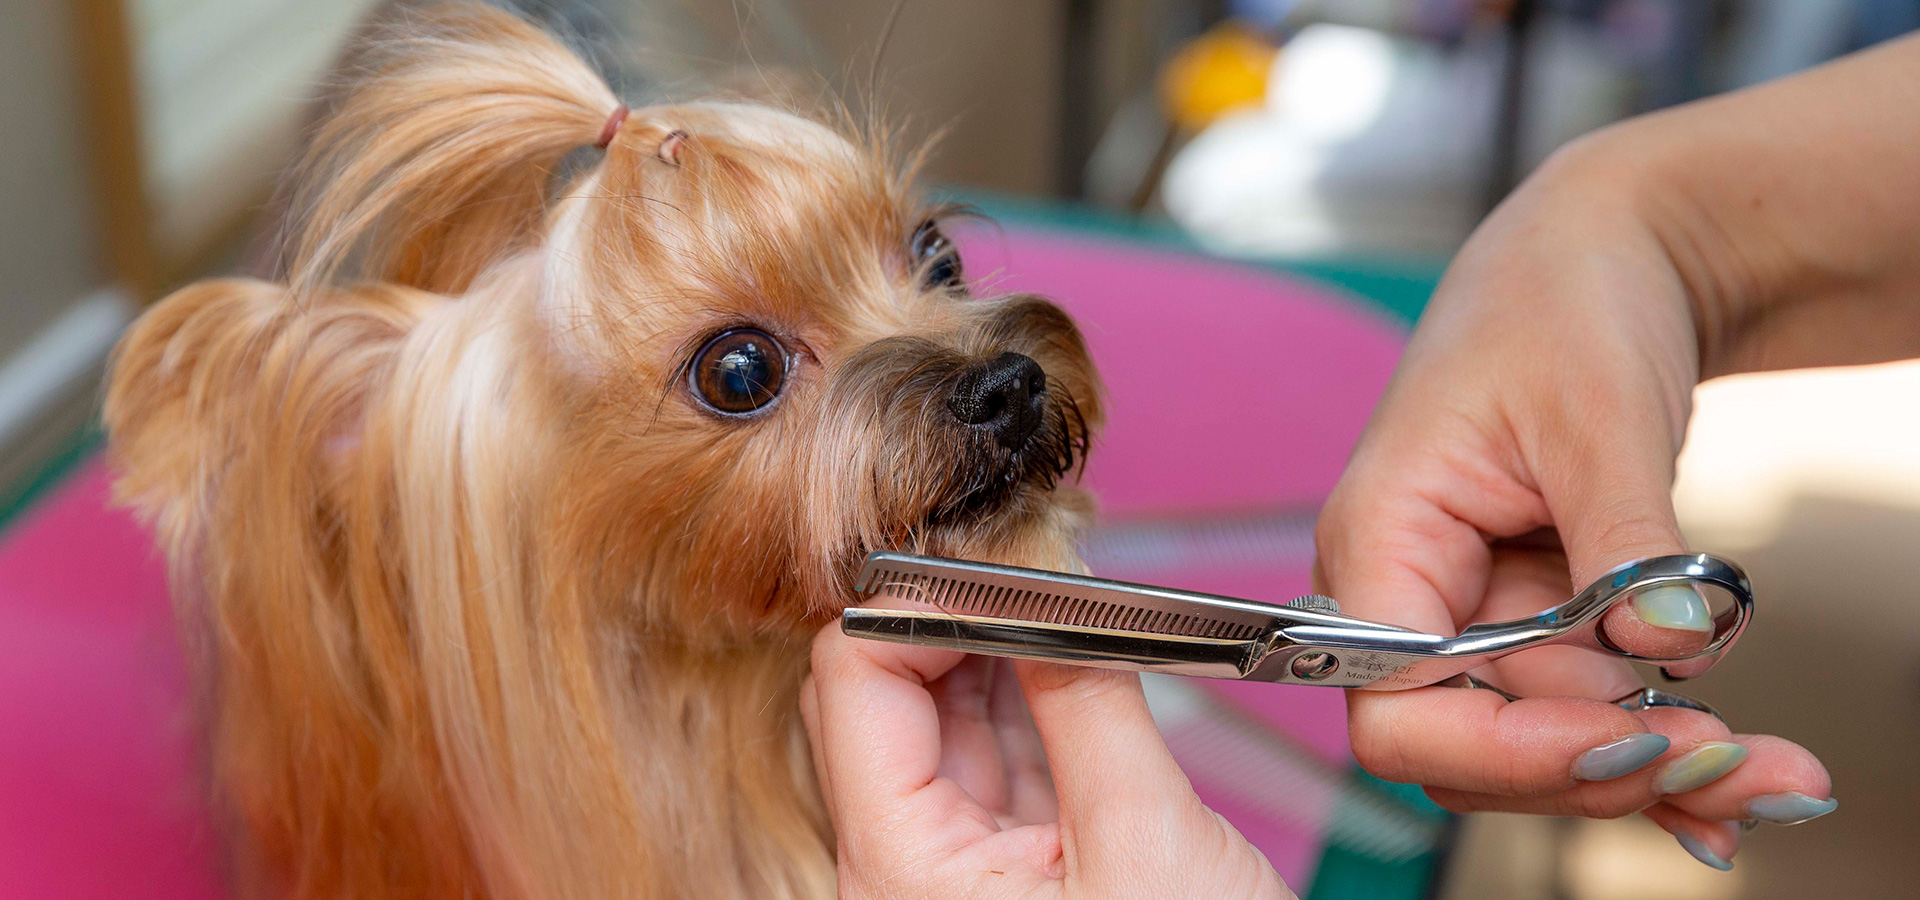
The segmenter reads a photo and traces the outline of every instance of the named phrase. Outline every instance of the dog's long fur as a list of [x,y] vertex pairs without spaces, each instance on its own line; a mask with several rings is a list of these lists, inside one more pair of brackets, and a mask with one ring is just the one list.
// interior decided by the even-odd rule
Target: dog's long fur
[[[894,546],[1066,568],[1085,499],[1056,482],[1099,422],[1095,376],[1071,321],[1037,297],[974,298],[926,279],[907,242],[926,214],[887,155],[816,121],[754,104],[712,102],[635,109],[600,158],[554,184],[554,173],[596,141],[619,100],[574,54],[527,22],[481,6],[418,11],[374,31],[356,51],[292,183],[281,280],[210,280],[175,293],[144,315],[119,347],[106,411],[122,500],[150,518],[171,563],[186,633],[199,660],[211,779],[231,826],[235,887],[245,894],[314,898],[441,897],[548,898],[825,897],[833,893],[832,842],[796,712],[809,635],[845,602],[851,570],[867,550]],[[941,400],[961,368],[1011,349],[1043,364],[1053,400],[1033,448],[1011,453],[944,416]],[[749,323],[785,341],[793,357],[787,390],[760,415],[730,420],[703,408],[687,390],[687,357],[709,334]]]

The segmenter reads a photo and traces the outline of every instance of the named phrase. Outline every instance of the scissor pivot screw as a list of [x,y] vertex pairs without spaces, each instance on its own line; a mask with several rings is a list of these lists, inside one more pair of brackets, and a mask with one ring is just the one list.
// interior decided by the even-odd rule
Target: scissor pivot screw
[[1291,661],[1290,668],[1293,675],[1298,678],[1310,681],[1322,680],[1332,675],[1339,667],[1338,659],[1329,653],[1321,651],[1310,651],[1297,656]]

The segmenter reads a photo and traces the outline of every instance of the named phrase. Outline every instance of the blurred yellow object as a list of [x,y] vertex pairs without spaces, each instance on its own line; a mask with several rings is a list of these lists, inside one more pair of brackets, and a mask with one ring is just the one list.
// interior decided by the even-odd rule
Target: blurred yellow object
[[1164,68],[1160,81],[1160,96],[1166,112],[1177,125],[1189,131],[1197,131],[1228,112],[1262,103],[1266,95],[1270,70],[1279,51],[1263,34],[1230,22],[1215,27],[1180,49]]

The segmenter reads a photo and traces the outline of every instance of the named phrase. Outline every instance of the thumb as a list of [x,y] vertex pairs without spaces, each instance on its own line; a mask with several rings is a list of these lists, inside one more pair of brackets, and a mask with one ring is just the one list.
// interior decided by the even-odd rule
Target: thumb
[[[1654,409],[1644,409],[1624,415],[1641,420],[1622,423],[1618,417],[1591,417],[1610,423],[1605,430],[1562,428],[1547,431],[1570,436],[1554,464],[1535,467],[1543,494],[1566,551],[1574,586],[1584,586],[1621,565],[1646,558],[1686,553],[1686,545],[1678,525],[1672,501],[1674,458],[1670,443],[1657,440],[1619,441],[1619,435],[1668,435],[1672,430]],[[1673,658],[1696,652],[1710,641],[1713,627],[1709,605],[1699,591],[1686,585],[1645,590],[1608,613],[1602,625],[1609,639],[1622,649],[1651,658]]]
[[1231,826],[1202,803],[1162,739],[1149,708],[1139,675],[1130,672],[1020,661],[1015,668],[1052,771],[1059,807],[1059,846],[1069,895],[1108,897],[1210,896],[1294,898],[1269,862]]
[[1062,847],[1070,866],[1106,872],[1153,864],[1152,860],[1138,858],[1143,851],[1171,849],[1192,831],[1193,817],[1208,815],[1156,728],[1137,673],[1021,661],[1015,667],[1051,770],[1059,803]]

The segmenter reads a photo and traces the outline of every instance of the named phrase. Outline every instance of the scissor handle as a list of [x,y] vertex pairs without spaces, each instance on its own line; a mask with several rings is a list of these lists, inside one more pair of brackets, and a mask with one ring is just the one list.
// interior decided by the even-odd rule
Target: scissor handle
[[1644,590],[1667,584],[1703,584],[1721,588],[1731,597],[1732,603],[1714,617],[1711,639],[1701,649],[1682,657],[1651,657],[1638,655],[1614,644],[1603,629],[1595,627],[1590,632],[1600,648],[1623,658],[1652,663],[1666,663],[1702,659],[1708,660],[1694,674],[1705,672],[1742,633],[1752,617],[1754,604],[1751,585],[1745,572],[1734,562],[1706,554],[1659,557],[1620,566],[1598,579],[1582,593],[1595,592],[1602,612]]
[[[1658,663],[1705,660],[1688,668],[1691,676],[1706,671],[1742,633],[1753,613],[1752,588],[1745,573],[1732,562],[1704,553],[1651,558],[1625,564],[1603,575],[1565,603],[1531,617],[1502,622],[1475,624],[1451,638],[1412,632],[1390,632],[1356,626],[1303,624],[1281,628],[1281,641],[1249,678],[1294,683],[1316,683],[1379,690],[1398,690],[1431,685],[1514,652],[1549,645],[1580,646],[1628,659]],[[1714,616],[1712,634],[1702,647],[1682,656],[1656,658],[1633,653],[1610,641],[1599,624],[1607,611],[1641,591],[1669,584],[1706,584],[1727,592],[1733,602]]]

